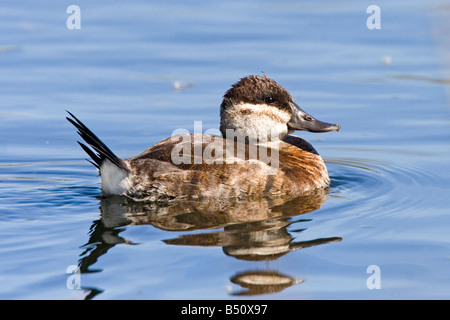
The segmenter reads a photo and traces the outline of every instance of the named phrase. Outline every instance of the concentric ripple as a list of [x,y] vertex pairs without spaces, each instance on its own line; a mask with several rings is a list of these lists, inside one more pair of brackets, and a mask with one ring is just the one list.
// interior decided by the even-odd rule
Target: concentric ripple
[[347,202],[351,202],[360,209],[364,208],[366,209],[381,208],[390,210],[383,210],[384,213],[389,212],[404,211],[407,207],[411,210],[422,208],[423,209],[427,202],[433,200],[433,194],[432,190],[435,183],[440,180],[436,175],[421,169],[409,166],[374,160],[351,158],[344,159],[327,159],[326,163],[331,177],[331,197],[342,198]]

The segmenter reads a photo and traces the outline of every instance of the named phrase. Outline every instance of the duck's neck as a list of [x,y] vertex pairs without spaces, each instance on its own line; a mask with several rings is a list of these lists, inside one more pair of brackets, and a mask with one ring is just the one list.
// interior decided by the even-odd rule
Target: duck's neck
[[265,146],[275,145],[280,142],[285,135],[281,136],[281,140],[278,132],[260,132],[256,134],[247,131],[243,131],[236,129],[228,128],[223,131],[221,127],[222,136],[228,140],[232,140],[244,143],[251,144],[256,144],[260,145]]

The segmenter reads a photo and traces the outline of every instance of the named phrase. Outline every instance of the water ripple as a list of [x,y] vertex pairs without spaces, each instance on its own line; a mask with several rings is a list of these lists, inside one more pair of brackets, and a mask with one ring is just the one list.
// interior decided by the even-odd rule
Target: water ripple
[[344,159],[327,159],[327,164],[332,182],[330,186],[332,190],[331,197],[342,198],[346,200],[346,205],[350,204],[362,212],[383,208],[385,213],[391,213],[403,211],[408,207],[410,213],[414,210],[422,210],[427,206],[423,204],[433,200],[433,194],[431,190],[437,182],[442,183],[442,179],[434,174],[412,166],[402,165],[381,161],[352,158],[346,158]]
[[58,215],[66,211],[65,206],[78,207],[96,202],[95,196],[99,196],[98,179],[91,167],[79,161],[65,160],[61,161],[31,161],[0,163],[0,191],[3,195],[0,199],[1,220],[28,219],[38,219],[42,216],[51,215]]

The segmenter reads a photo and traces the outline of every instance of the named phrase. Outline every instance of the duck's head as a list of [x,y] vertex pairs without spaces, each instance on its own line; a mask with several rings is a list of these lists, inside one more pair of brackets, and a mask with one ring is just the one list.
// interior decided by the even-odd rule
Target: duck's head
[[231,133],[235,136],[238,135],[252,139],[267,139],[272,140],[281,139],[286,135],[296,130],[302,130],[314,132],[326,132],[340,129],[339,124],[332,124],[320,121],[308,114],[299,107],[287,90],[273,80],[266,76],[252,76],[254,75],[243,78],[235,84],[225,93],[220,110],[221,121],[220,126],[220,130],[225,138]]

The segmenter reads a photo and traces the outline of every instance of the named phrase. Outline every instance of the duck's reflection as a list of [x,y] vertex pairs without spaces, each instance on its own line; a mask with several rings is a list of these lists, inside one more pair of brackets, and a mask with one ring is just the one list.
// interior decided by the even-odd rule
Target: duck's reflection
[[[305,241],[294,242],[292,236],[287,229],[293,222],[289,222],[288,218],[280,218],[261,221],[224,226],[223,231],[218,231],[206,233],[181,235],[174,239],[164,240],[165,243],[175,245],[206,246],[220,246],[227,255],[232,256],[238,259],[252,261],[265,261],[274,260],[294,250],[331,242],[339,241],[342,239],[337,237],[323,238]],[[308,221],[309,220],[298,220],[294,222]],[[298,232],[303,230],[296,230]]]
[[[104,198],[100,199],[101,219],[94,221],[90,231],[90,237],[79,262],[80,272],[97,272],[102,270],[90,269],[100,256],[117,244],[134,244],[133,242],[123,238],[119,235],[127,225],[136,225],[149,224],[161,229],[171,231],[190,231],[174,238],[164,240],[165,244],[189,246],[220,246],[226,255],[239,259],[255,261],[265,261],[274,260],[294,250],[332,242],[341,241],[340,237],[334,237],[295,241],[293,234],[297,234],[305,229],[299,228],[292,229],[291,225],[309,221],[296,216],[318,209],[328,197],[324,189],[313,194],[292,199],[263,199],[251,201],[225,201],[221,199],[178,202],[170,204],[139,203],[120,197]],[[230,281],[245,289],[232,295],[247,295],[273,293],[303,281],[272,270],[254,270],[240,273],[231,277]],[[210,232],[196,233],[192,231],[210,229]]]
[[232,295],[241,296],[245,296],[277,293],[293,285],[303,282],[303,279],[296,279],[272,270],[250,270],[252,271],[242,272],[235,275],[229,280],[233,283],[239,285],[245,289],[235,292],[231,292]]

